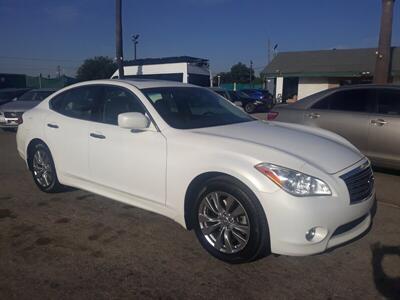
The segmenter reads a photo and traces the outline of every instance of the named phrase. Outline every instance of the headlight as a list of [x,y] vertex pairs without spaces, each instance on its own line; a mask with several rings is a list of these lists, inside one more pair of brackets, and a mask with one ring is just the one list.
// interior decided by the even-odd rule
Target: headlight
[[309,196],[332,195],[331,191],[328,185],[323,181],[319,179],[309,175],[302,173],[298,171],[267,163],[262,163],[255,166],[256,169],[266,176],[285,191],[295,196]]

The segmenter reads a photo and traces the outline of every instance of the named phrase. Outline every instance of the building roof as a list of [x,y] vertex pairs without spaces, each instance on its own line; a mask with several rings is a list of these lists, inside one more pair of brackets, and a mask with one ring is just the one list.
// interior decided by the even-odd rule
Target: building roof
[[[263,71],[270,77],[282,76],[287,77],[319,77],[323,76],[330,77],[358,77],[362,75],[368,75],[373,74],[376,60],[376,48],[366,48],[362,49],[340,49],[313,51],[285,52],[279,53]],[[392,54],[391,71],[392,75],[400,75],[400,48],[392,47]]]
[[179,63],[194,63],[207,64],[208,66],[208,59],[199,58],[188,56],[178,56],[176,57],[152,58],[138,59],[124,62],[124,66],[128,66],[147,65],[160,64]]

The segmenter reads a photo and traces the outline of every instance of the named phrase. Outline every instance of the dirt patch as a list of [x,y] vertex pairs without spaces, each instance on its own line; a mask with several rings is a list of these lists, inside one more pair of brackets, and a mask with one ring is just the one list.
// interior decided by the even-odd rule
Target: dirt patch
[[16,218],[16,216],[11,210],[7,209],[0,209],[0,219],[8,218],[12,218],[12,219]]
[[35,243],[37,245],[41,246],[50,244],[52,241],[52,239],[45,237],[40,237],[42,238],[38,238]]

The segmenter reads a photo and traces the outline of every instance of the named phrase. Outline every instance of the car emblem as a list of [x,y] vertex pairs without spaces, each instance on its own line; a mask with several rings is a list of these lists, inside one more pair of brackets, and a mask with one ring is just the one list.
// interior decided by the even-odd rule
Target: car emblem
[[17,113],[13,112],[11,112],[10,115],[12,117],[17,117]]

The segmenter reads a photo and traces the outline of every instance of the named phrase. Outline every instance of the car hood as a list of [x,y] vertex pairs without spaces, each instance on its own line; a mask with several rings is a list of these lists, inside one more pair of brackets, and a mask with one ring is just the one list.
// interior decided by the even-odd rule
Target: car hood
[[1,106],[0,109],[2,111],[7,111],[24,112],[34,107],[41,102],[37,101],[11,101],[13,102],[9,102]]
[[307,163],[316,167],[327,173],[332,174],[336,173],[354,164],[364,158],[360,152],[346,140],[335,134],[325,130],[299,125],[276,122],[253,121],[243,123],[197,129],[193,132],[204,134],[223,137],[237,140],[246,143],[252,143],[270,148],[286,153],[302,160]]

